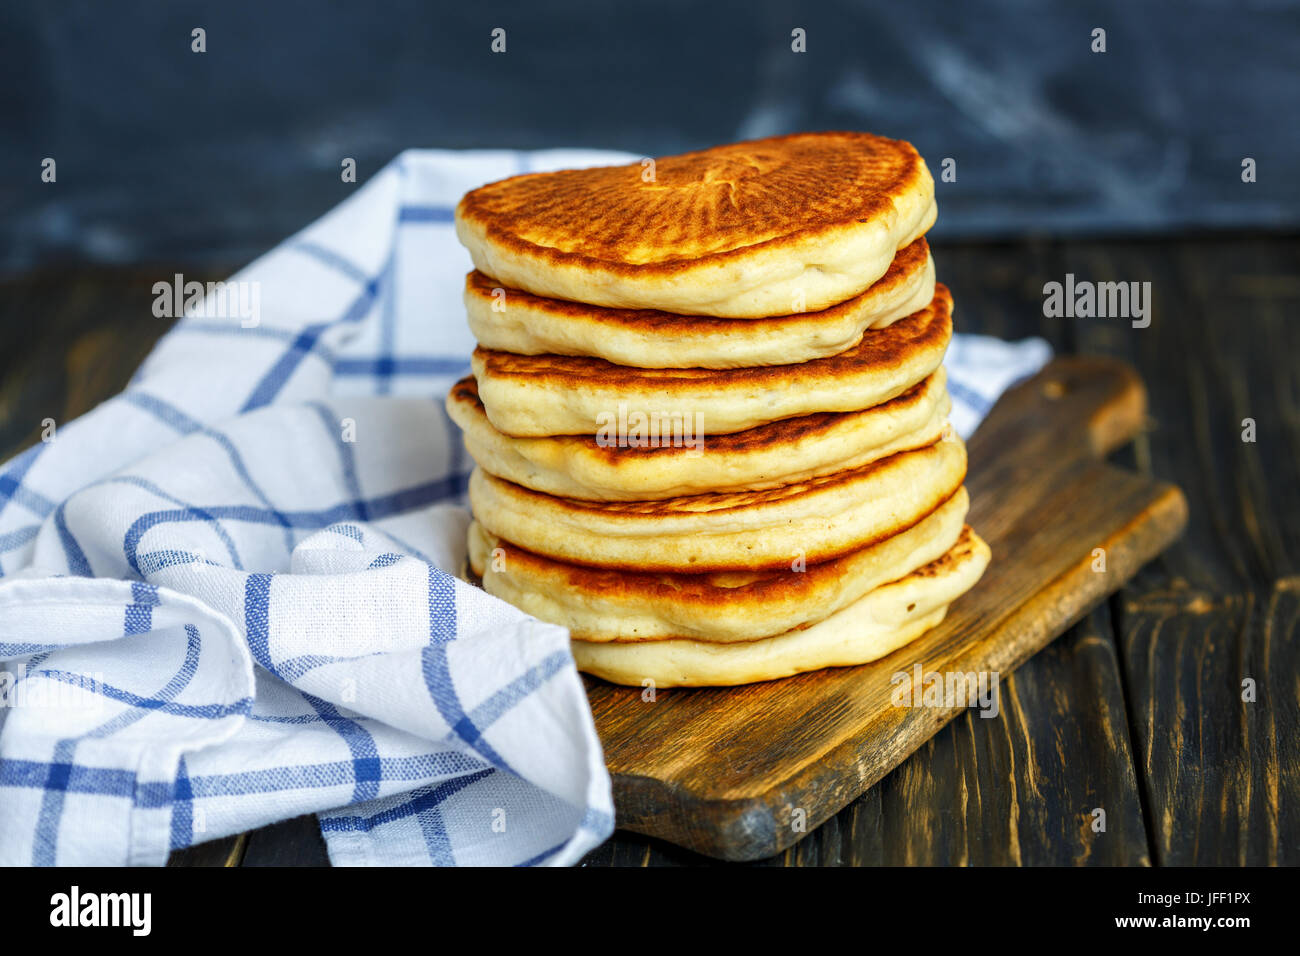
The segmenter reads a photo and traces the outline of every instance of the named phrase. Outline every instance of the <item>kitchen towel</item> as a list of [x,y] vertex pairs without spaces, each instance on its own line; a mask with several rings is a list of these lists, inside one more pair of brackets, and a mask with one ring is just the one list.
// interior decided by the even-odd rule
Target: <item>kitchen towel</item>
[[[468,256],[455,240],[452,209],[464,191],[513,173],[635,160],[612,152],[412,151],[403,153],[330,213],[223,283],[199,288],[183,275],[159,276],[150,307],[163,323],[178,315],[124,392],[71,423],[46,422],[41,442],[0,468],[0,865],[162,865],[173,850],[302,814],[316,813],[334,865],[558,865],[574,863],[613,831],[610,781],[564,628],[541,623],[454,577],[464,558],[466,455],[441,402],[450,384],[467,372],[473,343],[460,302]],[[1007,386],[1038,369],[1050,354],[1045,344],[958,336],[947,361],[955,427],[967,436]]]

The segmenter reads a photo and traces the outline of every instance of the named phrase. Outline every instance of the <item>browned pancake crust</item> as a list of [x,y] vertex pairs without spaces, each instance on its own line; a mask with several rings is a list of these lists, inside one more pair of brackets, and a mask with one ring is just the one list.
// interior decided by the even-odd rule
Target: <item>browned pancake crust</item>
[[713,381],[720,388],[737,385],[775,386],[785,382],[792,388],[815,378],[833,380],[878,369],[888,369],[904,364],[910,355],[946,348],[952,333],[952,295],[946,286],[937,282],[933,299],[927,307],[882,329],[868,331],[856,346],[835,355],[791,365],[720,369],[640,369],[614,364],[599,358],[552,355],[528,356],[477,347],[474,355],[483,365],[484,372],[498,378],[517,378],[561,388],[579,388],[602,384],[625,385],[631,383],[668,392],[679,386],[693,389]]
[[[895,398],[878,406],[858,412],[827,412],[776,421],[738,432],[710,436],[702,452],[707,455],[747,453],[769,448],[788,447],[808,438],[823,434],[852,416],[885,412],[901,413],[918,404],[936,372],[929,377]],[[649,459],[701,453],[680,445],[664,445],[657,447],[618,447],[597,442],[593,436],[555,436],[550,440],[571,442],[584,446],[584,453],[596,456],[615,466],[620,466],[638,458]],[[468,376],[451,387],[453,400],[466,402],[481,410],[483,406],[474,376]]]
[[[926,238],[920,238],[899,250],[885,275],[863,293],[823,310],[762,319],[725,319],[706,316],[687,316],[651,309],[608,308],[539,296],[513,288],[506,288],[507,302],[512,302],[559,317],[581,319],[610,325],[644,329],[664,337],[705,332],[734,332],[757,336],[773,333],[781,328],[782,324],[824,321],[833,322],[858,309],[865,299],[891,292],[924,268],[930,254]],[[493,300],[493,291],[502,287],[497,280],[475,269],[466,277],[466,292],[488,301]]]
[[[844,567],[859,551],[873,546],[876,542],[818,563],[809,563],[803,572],[795,572],[786,567],[776,570],[747,572],[737,571],[692,573],[621,570],[580,565],[540,555],[498,537],[502,545],[507,548],[506,561],[510,565],[554,580],[558,586],[575,589],[577,593],[595,593],[632,602],[671,601],[676,604],[710,608],[734,603],[755,604],[774,603],[796,598],[819,587],[824,580],[833,580],[842,576]],[[969,546],[970,526],[965,526],[958,540],[949,553],[917,572],[931,577],[964,545]],[[951,499],[946,499],[929,512],[896,532],[903,533],[927,518]]]
[[958,564],[965,559],[976,546],[973,529],[969,525],[965,525],[958,539],[952,547],[938,558],[911,573],[920,577],[936,577],[945,572],[951,565]]
[[894,198],[915,189],[923,174],[922,158],[909,143],[859,132],[801,133],[737,143],[656,160],[655,182],[643,182],[641,164],[515,176],[474,190],[460,200],[457,216],[482,228],[492,243],[547,262],[592,266],[615,274],[669,275],[708,260],[721,260],[761,247],[795,246],[813,236],[857,223],[867,223],[893,210]]
[[[754,508],[770,502],[785,500],[868,479],[872,472],[898,464],[901,455],[931,454],[937,450],[939,441],[918,449],[904,451],[857,468],[819,477],[815,477],[769,489],[709,493],[648,501],[600,501],[575,499],[551,495],[533,490],[496,476],[488,476],[522,497],[536,500],[539,506],[545,505],[573,513],[598,512],[610,519],[635,518],[648,515],[685,515],[701,513],[719,514],[734,510]],[[953,486],[953,491],[963,483],[965,469]],[[890,534],[896,533],[902,526],[891,529]]]

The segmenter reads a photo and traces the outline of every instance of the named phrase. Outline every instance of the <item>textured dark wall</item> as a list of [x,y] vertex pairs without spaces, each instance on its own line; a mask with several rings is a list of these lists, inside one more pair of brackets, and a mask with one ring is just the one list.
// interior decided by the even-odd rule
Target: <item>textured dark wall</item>
[[[404,147],[590,145],[654,154],[795,129],[864,128],[914,140],[936,171],[944,156],[957,159],[958,182],[940,185],[942,235],[1157,232],[1206,227],[1291,228],[1300,223],[1300,10],[1295,3],[1107,0],[1093,4],[868,2],[707,4],[682,2],[424,3],[402,0],[316,4],[246,0],[215,2],[10,2],[0,8],[0,211],[0,272],[60,261],[239,260],[248,258],[305,224],[356,188],[339,182],[340,158],[356,157],[362,181]],[[1246,155],[1258,160],[1258,183],[1242,184],[1239,165]],[[497,25],[507,30],[507,53],[491,54],[489,33]],[[58,183],[40,182],[40,162],[46,155],[57,159]],[[790,52],[791,28],[807,29],[808,53]],[[1108,52],[1091,53],[1091,29],[1106,28]],[[207,53],[190,52],[190,30],[207,30]]]

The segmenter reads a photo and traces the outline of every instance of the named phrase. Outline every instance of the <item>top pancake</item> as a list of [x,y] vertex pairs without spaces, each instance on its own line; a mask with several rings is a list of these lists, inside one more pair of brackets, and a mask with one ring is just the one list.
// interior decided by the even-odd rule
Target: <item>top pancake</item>
[[821,310],[859,294],[885,274],[897,250],[921,236],[934,220],[933,179],[912,145],[862,132],[802,133],[727,145],[641,164],[517,176],[473,190],[457,204],[456,229],[478,269],[505,285],[539,295],[616,308],[650,308],[690,315],[753,318]]

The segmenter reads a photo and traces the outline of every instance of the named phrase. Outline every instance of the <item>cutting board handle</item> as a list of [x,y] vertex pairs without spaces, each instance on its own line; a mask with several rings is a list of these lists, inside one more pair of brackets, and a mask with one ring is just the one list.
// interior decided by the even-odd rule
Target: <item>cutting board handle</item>
[[1147,420],[1147,397],[1145,387],[1132,367],[1120,360],[1099,356],[1069,356],[1057,358],[1036,375],[1014,387],[1002,397],[994,414],[981,426],[981,440],[993,448],[1022,447],[1027,452],[1016,461],[1033,460],[1054,471],[1067,472],[1082,461],[1103,458],[1132,440],[1144,427]]

